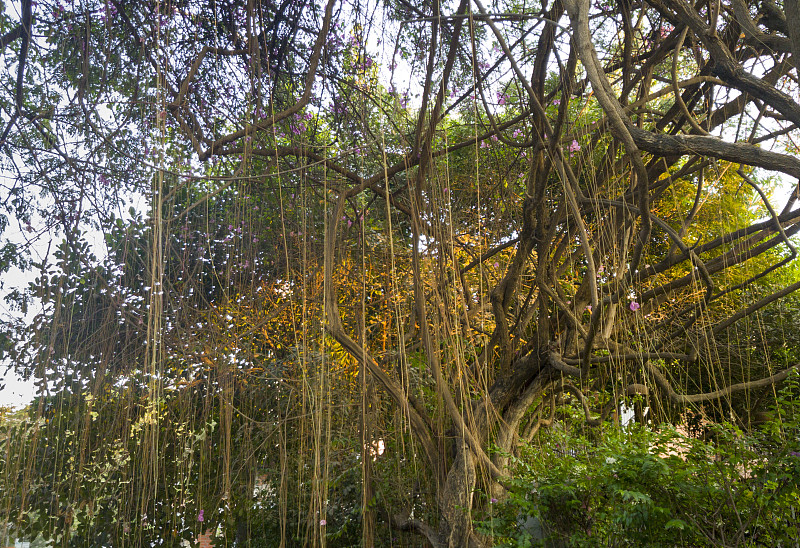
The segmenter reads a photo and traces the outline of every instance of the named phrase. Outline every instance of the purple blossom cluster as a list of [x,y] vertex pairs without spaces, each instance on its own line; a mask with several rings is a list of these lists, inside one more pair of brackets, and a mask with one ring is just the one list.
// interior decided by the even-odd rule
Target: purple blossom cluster
[[115,5],[110,2],[106,2],[103,6],[100,16],[100,20],[104,23],[109,20],[113,20],[118,16],[118,11]]
[[354,69],[357,70],[362,70],[360,71],[366,70],[373,66],[374,62],[372,58],[368,56],[366,56],[363,62],[364,63],[357,63],[354,65]]
[[331,31],[328,36],[327,45],[332,52],[336,52],[342,49],[344,45],[344,41],[341,33],[343,30],[343,25],[339,22],[333,22],[331,26]]
[[64,6],[59,2],[55,8],[53,10],[53,18],[57,20],[61,18],[64,14],[65,10]]
[[595,8],[603,12],[608,12],[613,11],[614,7],[613,3],[607,0],[596,0],[594,4]]

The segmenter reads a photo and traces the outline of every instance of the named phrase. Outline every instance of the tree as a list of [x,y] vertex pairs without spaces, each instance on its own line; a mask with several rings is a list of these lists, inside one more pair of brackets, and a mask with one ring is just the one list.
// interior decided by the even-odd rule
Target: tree
[[[780,383],[797,365],[725,350],[728,342],[753,335],[746,324],[800,286],[767,284],[797,255],[792,239],[800,227],[796,188],[781,207],[771,205],[763,181],[772,174],[800,178],[794,143],[800,112],[797,96],[797,8],[795,0],[693,4],[680,0],[629,2],[458,3],[388,2],[382,16],[371,3],[304,2],[149,5],[114,1],[34,12],[34,28],[50,28],[47,42],[33,48],[43,70],[27,77],[27,45],[13,36],[27,24],[4,21],[3,39],[25,80],[3,99],[7,163],[20,163],[18,179],[34,181],[47,191],[40,216],[60,222],[65,238],[62,267],[55,288],[23,365],[43,380],[60,364],[103,387],[140,374],[146,379],[148,405],[157,405],[165,385],[202,381],[202,399],[215,402],[221,428],[215,470],[234,471],[239,395],[253,403],[270,390],[268,376],[246,387],[249,370],[276,371],[295,390],[261,415],[266,428],[297,424],[298,456],[279,453],[283,499],[289,461],[299,490],[297,537],[322,543],[327,534],[330,451],[335,437],[360,456],[363,543],[375,539],[375,520],[422,535],[434,546],[482,545],[472,526],[472,511],[502,492],[510,453],[549,421],[556,394],[569,393],[583,408],[587,426],[610,418],[622,396],[639,395],[667,417],[688,405],[706,404],[747,417],[749,404],[734,397]],[[89,203],[100,227],[117,223],[103,208],[124,190],[148,194],[149,227],[134,230],[117,261],[125,275],[108,280],[110,298],[70,289],[87,274],[88,250],[80,244],[81,205]],[[393,492],[379,489],[369,447],[378,439],[403,447],[420,468]],[[100,334],[114,322],[130,330],[135,347],[127,356],[66,328],[65,312]],[[241,469],[253,478],[266,451],[253,450]],[[96,376],[98,356],[120,364]],[[131,314],[112,312],[132,303],[133,287],[138,308]],[[354,405],[358,419],[331,410]],[[375,35],[393,48],[381,57]],[[393,67],[397,62],[408,68],[406,83]],[[46,103],[38,112],[19,104]],[[118,303],[93,309],[105,297]],[[182,403],[188,421],[193,403]],[[92,159],[78,163],[82,148]],[[33,200],[20,189],[22,205]]]

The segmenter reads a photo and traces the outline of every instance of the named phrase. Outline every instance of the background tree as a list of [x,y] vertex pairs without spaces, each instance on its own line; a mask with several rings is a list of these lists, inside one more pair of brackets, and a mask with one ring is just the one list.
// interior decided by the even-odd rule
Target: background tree
[[[24,531],[78,543],[92,535],[47,521],[32,526],[31,513],[69,515],[99,496],[75,480],[111,447],[128,447],[137,474],[125,509],[102,508],[111,518],[86,522],[113,529],[104,539],[190,538],[200,524],[245,544],[279,532],[280,543],[376,542],[392,530],[411,531],[435,546],[479,546],[485,541],[472,528],[473,512],[502,494],[517,444],[549,424],[564,393],[578,401],[588,427],[611,419],[622,397],[639,396],[659,419],[673,419],[689,405],[748,424],[769,390],[796,368],[794,348],[778,351],[790,339],[756,336],[770,310],[800,286],[786,268],[797,253],[791,239],[799,229],[796,188],[780,205],[769,202],[768,177],[800,178],[794,138],[798,121],[795,4],[739,1],[695,5],[679,0],[590,4],[586,1],[414,3],[203,2],[145,3],[112,1],[30,6],[2,18],[4,62],[18,78],[2,92],[4,165],[10,180],[6,210],[34,244],[50,230],[64,241],[35,266],[41,273],[28,294],[13,295],[20,307],[34,302],[40,311],[10,348],[17,371],[36,377],[40,388],[24,453],[37,467],[19,485],[42,485],[42,495],[3,515]],[[108,397],[109,416],[124,412],[125,421],[94,420],[94,401],[127,390],[136,398]],[[75,435],[75,456],[51,465],[45,452]],[[102,255],[85,240],[98,228],[109,234]],[[342,482],[360,477],[357,498]]]

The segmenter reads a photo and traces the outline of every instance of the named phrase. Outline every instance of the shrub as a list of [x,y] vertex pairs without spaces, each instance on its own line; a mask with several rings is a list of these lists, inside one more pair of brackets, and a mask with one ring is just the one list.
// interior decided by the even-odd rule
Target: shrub
[[774,411],[775,421],[748,433],[729,423],[713,426],[713,442],[687,438],[670,426],[662,426],[658,431],[639,426],[622,430],[609,427],[592,441],[556,428],[540,437],[539,444],[523,447],[519,455],[512,458],[514,476],[511,489],[502,502],[488,505],[487,517],[478,524],[478,530],[493,539],[495,546],[797,546],[800,535],[800,406],[796,374],[779,393]]

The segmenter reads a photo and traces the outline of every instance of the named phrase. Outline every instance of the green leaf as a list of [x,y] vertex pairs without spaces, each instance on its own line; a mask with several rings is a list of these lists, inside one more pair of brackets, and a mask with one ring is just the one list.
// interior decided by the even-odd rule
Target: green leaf
[[677,519],[670,519],[665,525],[665,529],[673,529],[684,530],[687,525],[683,520]]

